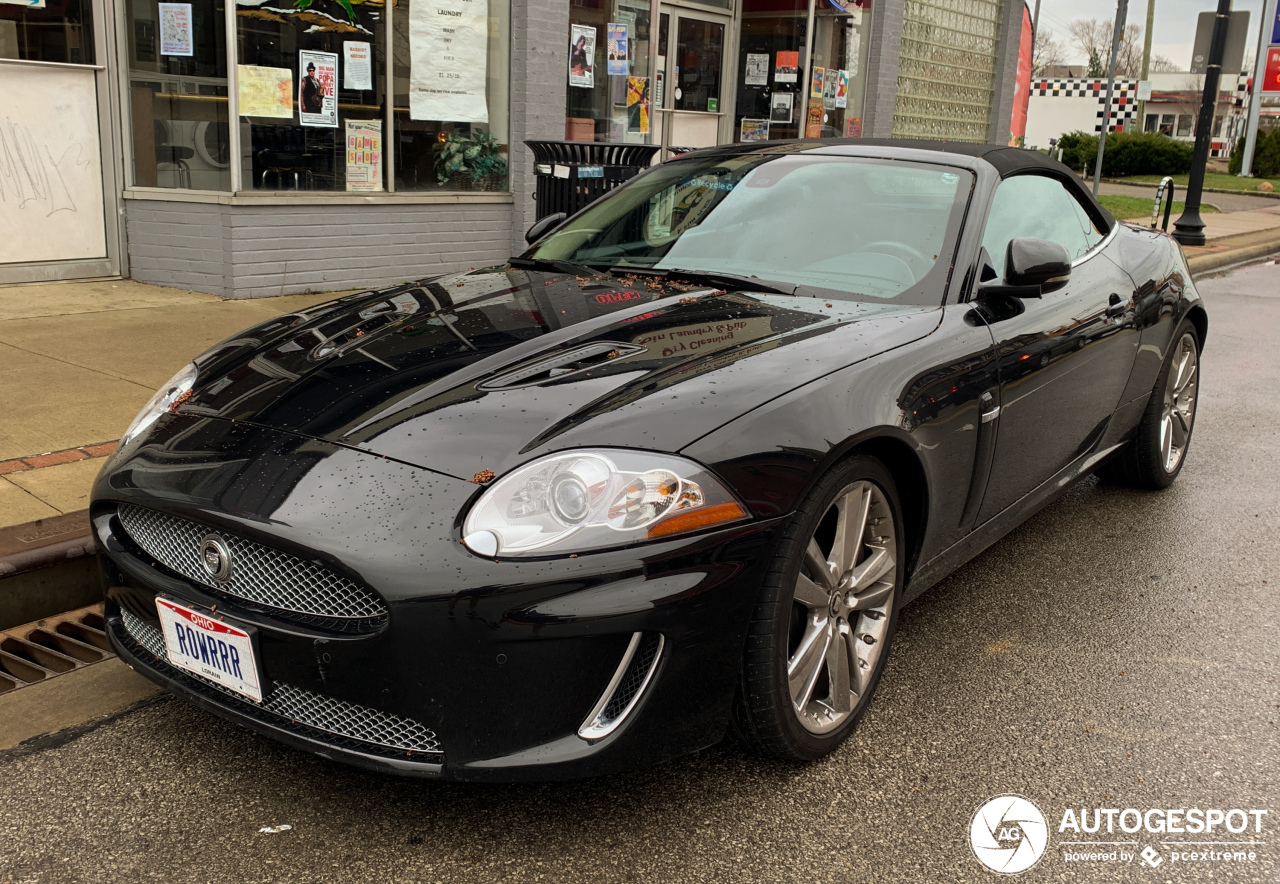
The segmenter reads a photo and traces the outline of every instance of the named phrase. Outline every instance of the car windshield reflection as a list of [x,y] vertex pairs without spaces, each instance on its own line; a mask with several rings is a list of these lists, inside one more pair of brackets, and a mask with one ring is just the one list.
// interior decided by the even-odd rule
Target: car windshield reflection
[[524,255],[529,259],[566,262],[619,272],[652,271],[716,274],[752,280],[773,291],[809,287],[853,299],[891,299],[935,304],[950,261],[941,257],[954,247],[954,234],[972,186],[969,171],[944,165],[828,155],[755,154],[679,160],[653,169],[574,218]]

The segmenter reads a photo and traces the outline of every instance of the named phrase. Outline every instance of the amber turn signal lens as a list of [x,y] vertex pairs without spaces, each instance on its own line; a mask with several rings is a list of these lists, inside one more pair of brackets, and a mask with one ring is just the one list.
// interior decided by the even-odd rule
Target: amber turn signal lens
[[728,502],[685,512],[674,515],[657,523],[647,532],[646,537],[651,539],[700,529],[738,520],[746,517],[746,512],[736,502]]

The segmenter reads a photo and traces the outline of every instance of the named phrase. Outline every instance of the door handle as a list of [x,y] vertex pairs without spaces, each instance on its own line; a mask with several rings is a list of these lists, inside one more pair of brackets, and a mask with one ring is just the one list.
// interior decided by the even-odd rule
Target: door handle
[[1108,305],[1106,311],[1106,316],[1117,316],[1123,314],[1127,308],[1127,302],[1124,301],[1119,294],[1112,293],[1110,296]]

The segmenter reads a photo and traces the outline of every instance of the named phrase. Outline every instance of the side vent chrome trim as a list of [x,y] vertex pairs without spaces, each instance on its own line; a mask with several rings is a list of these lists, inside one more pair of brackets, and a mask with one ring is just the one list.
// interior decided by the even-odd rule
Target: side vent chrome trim
[[657,669],[665,642],[663,634],[635,632],[632,636],[616,670],[599,699],[578,731],[579,738],[589,741],[597,741],[610,735],[626,720],[639,701]]
[[645,347],[627,342],[601,341],[560,353],[506,373],[478,384],[477,389],[485,391],[510,389],[531,386],[548,381],[561,379],[603,365],[620,358],[645,351]]

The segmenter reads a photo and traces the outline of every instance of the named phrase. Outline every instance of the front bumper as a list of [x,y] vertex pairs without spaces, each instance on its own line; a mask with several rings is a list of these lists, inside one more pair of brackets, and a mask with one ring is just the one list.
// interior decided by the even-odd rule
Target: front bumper
[[[501,781],[573,778],[621,771],[662,761],[719,742],[728,723],[748,621],[784,519],[570,559],[500,563],[476,558],[452,538],[405,540],[403,525],[423,525],[432,512],[460,513],[475,486],[435,476],[424,501],[407,492],[411,467],[342,448],[327,459],[331,471],[377,471],[383,487],[400,489],[388,530],[364,543],[370,514],[362,505],[321,507],[324,518],[310,523],[275,496],[271,513],[227,506],[227,488],[209,484],[207,463],[199,487],[182,478],[182,470],[159,470],[145,447],[112,463],[95,490],[91,513],[106,585],[108,634],[124,662],[179,696],[282,742],[356,765],[412,776]],[[387,618],[373,631],[350,635],[278,616],[276,612],[223,594],[159,563],[130,540],[117,514],[122,503],[152,507],[331,567],[372,588],[387,602]],[[158,629],[154,597],[161,593],[187,606],[209,610],[255,629],[267,693],[261,706],[168,665]],[[635,634],[661,637],[661,653],[627,719],[601,739],[584,740],[578,733],[618,670],[621,659]],[[303,448],[314,461],[316,443],[256,429],[272,438],[272,473],[291,472],[291,448]]]

